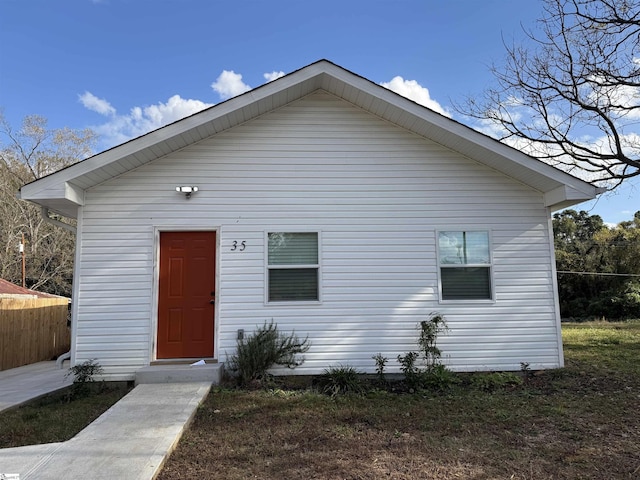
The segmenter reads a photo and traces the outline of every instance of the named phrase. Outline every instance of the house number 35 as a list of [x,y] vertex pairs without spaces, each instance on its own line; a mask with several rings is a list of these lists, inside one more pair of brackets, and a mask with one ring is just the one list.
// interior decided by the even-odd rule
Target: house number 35
[[233,251],[239,251],[241,252],[245,250],[246,248],[246,241],[233,241],[232,246],[230,250]]

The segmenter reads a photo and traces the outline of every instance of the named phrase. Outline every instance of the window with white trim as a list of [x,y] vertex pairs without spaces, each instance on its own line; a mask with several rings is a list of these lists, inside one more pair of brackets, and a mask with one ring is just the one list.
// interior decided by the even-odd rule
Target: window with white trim
[[267,298],[269,302],[298,301],[319,301],[319,275],[318,232],[273,232],[268,234],[268,254],[267,269],[268,293]]
[[438,253],[440,274],[441,300],[489,300],[493,299],[491,275],[491,261],[489,235],[489,231],[439,231],[438,236]]

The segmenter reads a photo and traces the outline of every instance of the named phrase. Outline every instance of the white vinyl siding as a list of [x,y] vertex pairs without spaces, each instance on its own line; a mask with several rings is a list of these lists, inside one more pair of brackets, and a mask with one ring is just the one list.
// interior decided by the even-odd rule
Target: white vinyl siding
[[[364,371],[376,371],[371,356],[379,352],[389,358],[388,372],[398,371],[396,356],[416,349],[417,324],[432,312],[443,313],[452,330],[439,341],[445,363],[456,370],[520,369],[520,362],[529,362],[533,368],[557,367],[560,361],[548,215],[541,193],[420,136],[408,132],[331,95],[319,92],[223,133],[131,171],[86,191],[79,235],[78,305],[75,362],[96,358],[112,377],[130,377],[154,358],[157,251],[155,229],[218,229],[218,255],[215,356],[222,362],[235,350],[238,328],[249,334],[260,324],[273,320],[281,330],[309,336],[312,346],[302,367],[285,373],[318,374],[331,365],[351,365]],[[461,228],[491,231],[493,302],[480,305],[467,302],[440,304],[438,286],[437,232]],[[266,232],[322,232],[319,250],[322,278],[321,303],[287,302],[266,305]],[[174,190],[177,185],[196,185],[200,190],[189,199]]]

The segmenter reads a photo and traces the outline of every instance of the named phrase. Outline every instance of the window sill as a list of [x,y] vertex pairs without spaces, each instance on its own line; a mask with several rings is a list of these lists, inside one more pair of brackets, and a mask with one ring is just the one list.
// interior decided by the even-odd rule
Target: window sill
[[313,306],[317,306],[322,304],[322,301],[297,301],[293,300],[291,301],[268,301],[264,303],[265,306],[270,307],[292,307]]
[[469,304],[478,305],[488,305],[497,303],[495,299],[468,299],[450,300],[446,300],[440,299],[438,304],[447,305],[465,305]]

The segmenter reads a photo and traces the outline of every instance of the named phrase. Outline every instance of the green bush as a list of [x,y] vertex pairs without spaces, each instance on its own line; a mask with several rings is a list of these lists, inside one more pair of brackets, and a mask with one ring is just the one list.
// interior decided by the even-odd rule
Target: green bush
[[74,378],[72,388],[70,394],[70,399],[82,398],[90,393],[90,389],[89,385],[95,382],[94,377],[103,373],[103,369],[96,359],[91,359],[76,365],[70,368],[66,375],[66,377],[73,375]]
[[474,374],[471,378],[471,385],[480,390],[490,392],[509,387],[513,387],[521,385],[523,381],[521,377],[511,372],[492,372],[490,373],[482,373]]
[[386,386],[387,382],[385,374],[385,367],[388,361],[388,358],[384,356],[380,353],[378,353],[372,357],[376,364],[376,372],[378,384],[381,386]]
[[440,363],[441,354],[441,350],[436,346],[437,338],[441,333],[445,333],[449,331],[445,318],[441,315],[433,312],[427,320],[420,322],[420,333],[418,343],[422,350],[422,353],[428,370]]
[[[422,353],[411,351],[403,355],[398,355],[397,359],[400,364],[400,369],[404,375],[407,386],[411,389],[415,390],[419,388],[442,389],[450,387],[456,380],[455,375],[448,369],[440,363],[441,351],[436,345],[438,336],[449,331],[445,318],[437,313],[431,313],[428,319],[420,322],[419,327],[419,336],[417,341]],[[419,360],[425,368],[419,367]]]
[[263,326],[258,328],[252,335],[237,341],[237,352],[230,357],[228,364],[229,370],[235,374],[240,385],[245,385],[251,382],[264,380],[269,369],[277,365],[294,368],[304,363],[304,357],[300,355],[308,351],[310,344],[307,337],[302,341],[293,333],[286,335],[278,331],[277,325],[272,322],[267,325],[266,321]]
[[459,382],[457,375],[445,366],[440,364],[438,364],[424,370],[420,376],[420,386],[426,389],[443,391],[448,389]]
[[361,394],[365,390],[361,381],[361,377],[362,373],[350,366],[340,366],[338,367],[331,367],[325,370],[323,374],[318,380],[318,385],[323,393],[333,396],[347,394],[351,393],[356,394]]
[[640,282],[627,282],[622,288],[616,289],[606,290],[596,297],[588,304],[587,311],[590,316],[611,319],[615,319],[636,318],[640,317]]
[[416,363],[419,357],[417,352],[412,351],[403,356],[398,355],[397,359],[400,364],[400,368],[405,378],[408,388],[417,389],[420,385],[420,370]]

